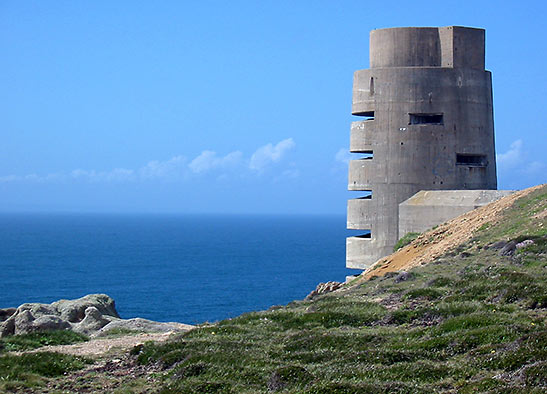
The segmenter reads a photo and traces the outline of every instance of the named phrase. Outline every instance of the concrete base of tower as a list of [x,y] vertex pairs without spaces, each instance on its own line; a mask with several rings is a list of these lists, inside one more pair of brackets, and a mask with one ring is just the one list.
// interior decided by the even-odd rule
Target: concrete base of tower
[[369,235],[360,236],[348,237],[346,240],[346,267],[352,269],[360,269],[365,270],[379,259],[392,253],[392,248],[388,246],[382,245],[375,239],[371,239]]

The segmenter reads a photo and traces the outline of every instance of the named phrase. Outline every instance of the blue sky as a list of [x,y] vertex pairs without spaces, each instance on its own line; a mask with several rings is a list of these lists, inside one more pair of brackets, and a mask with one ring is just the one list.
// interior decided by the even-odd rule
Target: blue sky
[[371,29],[401,26],[436,26],[461,25],[487,29],[487,68],[493,72],[496,140],[499,188],[523,188],[547,181],[545,104],[546,80],[545,68],[547,35],[544,28],[545,2],[434,1],[230,1],[181,2],[177,1],[56,1],[1,1],[0,6],[0,86],[0,211],[123,212],[345,214],[346,200],[354,195],[346,190],[347,170],[345,151],[349,144],[352,71],[368,67],[368,36]]

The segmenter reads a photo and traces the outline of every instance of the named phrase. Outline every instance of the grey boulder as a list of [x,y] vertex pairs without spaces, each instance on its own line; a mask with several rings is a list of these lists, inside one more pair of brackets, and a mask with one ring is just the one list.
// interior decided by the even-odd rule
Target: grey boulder
[[[65,330],[70,329],[70,324],[57,316],[47,315],[36,318],[27,324],[20,325],[19,328],[18,333],[22,334],[26,333],[37,332],[51,331],[58,330]],[[17,321],[16,324],[17,327]]]
[[75,300],[62,300],[52,303],[51,306],[59,313],[61,318],[72,323],[77,323],[82,321],[86,316],[86,312],[87,308],[92,307],[96,309],[100,314],[120,318],[115,308],[115,303],[113,299],[105,294],[91,294]]
[[159,332],[186,331],[192,328],[192,326],[179,323],[161,323],[139,318],[125,320],[120,318],[115,308],[115,301],[106,294],[91,294],[75,300],[60,300],[51,304],[29,303],[24,304],[17,308],[0,309],[0,337],[11,335],[57,330],[69,330],[90,336],[103,336],[116,329],[125,331],[144,332]]
[[83,320],[77,324],[72,324],[72,329],[76,332],[86,335],[91,335],[95,333],[111,322],[110,318],[107,318],[111,316],[101,314],[98,308],[91,306],[85,310]]
[[172,322],[166,323],[153,321],[141,318],[133,318],[131,319],[114,319],[94,335],[99,337],[107,335],[113,330],[117,330],[137,332],[160,332],[183,331],[188,330],[189,326],[185,324]]

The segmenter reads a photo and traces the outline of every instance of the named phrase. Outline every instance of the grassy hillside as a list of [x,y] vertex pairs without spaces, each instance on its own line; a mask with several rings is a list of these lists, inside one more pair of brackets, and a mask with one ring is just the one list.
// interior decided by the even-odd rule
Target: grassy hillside
[[[111,363],[89,375],[81,372],[77,380],[71,375],[51,381],[50,387],[60,387],[69,391],[78,391],[91,381],[105,381],[116,375],[119,392],[208,393],[236,393],[276,391],[302,393],[386,393],[479,392],[542,393],[547,390],[547,339],[546,318],[547,296],[547,187],[543,186],[519,199],[489,222],[484,222],[475,232],[429,263],[405,272],[390,272],[321,296],[309,301],[300,301],[200,327],[164,344],[147,343],[136,347],[121,362]],[[116,365],[131,363],[140,369],[138,384],[134,374],[123,377]],[[0,380],[7,378],[3,368],[5,357],[0,357]],[[415,241],[423,243],[431,237],[426,232]],[[19,381],[15,387],[24,387],[27,383]],[[516,243],[527,241],[516,249]]]
[[[162,345],[148,344],[133,351],[140,363],[159,365],[165,372],[163,392],[262,392],[273,391],[321,393],[376,392],[430,393],[435,392],[544,392],[547,388],[547,331],[545,325],[547,301],[547,226],[546,222],[547,188],[543,187],[519,200],[498,219],[497,225],[484,224],[470,239],[431,263],[402,274],[391,273],[313,300],[296,302],[262,312],[251,313],[192,331],[170,343]],[[520,242],[528,239],[534,242],[507,256],[500,256],[499,240]]]

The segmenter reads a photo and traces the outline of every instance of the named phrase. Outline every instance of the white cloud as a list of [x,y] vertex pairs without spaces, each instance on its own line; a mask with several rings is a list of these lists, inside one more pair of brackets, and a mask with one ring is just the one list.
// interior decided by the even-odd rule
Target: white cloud
[[135,180],[135,175],[133,170],[121,168],[116,168],[109,171],[101,171],[77,169],[70,172],[70,177],[76,180],[83,180],[91,182],[118,182],[131,180]]
[[335,161],[348,165],[350,160],[351,160],[351,155],[348,150],[349,149],[344,148],[340,148],[342,149],[339,149],[335,156]]
[[498,167],[503,168],[512,168],[516,166],[521,159],[522,153],[522,147],[523,143],[521,139],[518,139],[511,144],[510,148],[507,152],[496,155],[496,160]]
[[33,174],[28,174],[23,176],[15,175],[0,176],[0,183],[23,182],[36,182],[40,183],[57,181],[61,181],[65,179],[65,175],[58,173],[51,173],[44,176],[40,176],[36,174],[32,173]]
[[525,148],[525,145],[521,139],[512,142],[509,148],[506,152],[496,155],[498,171],[498,184],[500,188],[519,189],[546,182],[545,181],[545,174],[547,171],[547,166],[543,160],[532,160]]
[[140,178],[145,180],[166,179],[178,179],[183,177],[187,174],[186,165],[187,159],[183,156],[179,155],[173,157],[169,160],[161,161],[154,160],[149,162],[138,170],[138,174]]
[[[66,173],[52,173],[45,175],[38,175],[34,173],[26,175],[10,175],[0,176],[0,183],[27,182],[35,183],[71,181],[76,182],[116,182],[153,181],[157,180],[168,181],[175,181],[187,179],[192,175],[201,175],[214,171],[217,180],[226,180],[235,168],[256,175],[271,164],[280,162],[287,152],[294,148],[295,144],[292,138],[288,138],[274,145],[270,143],[257,149],[249,159],[245,159],[241,151],[234,151],[222,156],[211,150],[204,150],[189,163],[185,156],[179,155],[163,161],[157,160],[150,161],[145,165],[137,169],[117,168],[105,171],[90,170],[78,168]],[[285,167],[279,176],[283,178],[295,178],[299,176],[299,169]]]
[[86,178],[94,175],[94,171],[89,171],[81,169],[76,169],[72,171],[71,170],[70,176],[73,178],[77,179],[82,178]]
[[526,161],[526,153],[523,149],[523,140],[519,139],[512,142],[508,151],[496,155],[497,167],[502,170],[508,170],[512,169],[523,174],[531,175],[544,173],[546,168],[545,162],[539,161]]
[[241,162],[243,154],[239,151],[235,151],[228,154],[223,157],[218,157],[215,151],[205,150],[198,156],[191,161],[188,166],[192,171],[197,174],[206,172],[211,170],[218,169],[223,169],[237,166]]
[[109,182],[123,181],[130,180],[134,180],[134,171],[130,169],[120,168],[116,168],[108,172],[104,173],[104,179]]
[[259,171],[263,169],[269,165],[269,164],[279,162],[286,153],[295,147],[295,144],[292,138],[288,138],[279,142],[275,146],[271,143],[261,147],[256,150],[251,157],[249,165],[250,169]]

